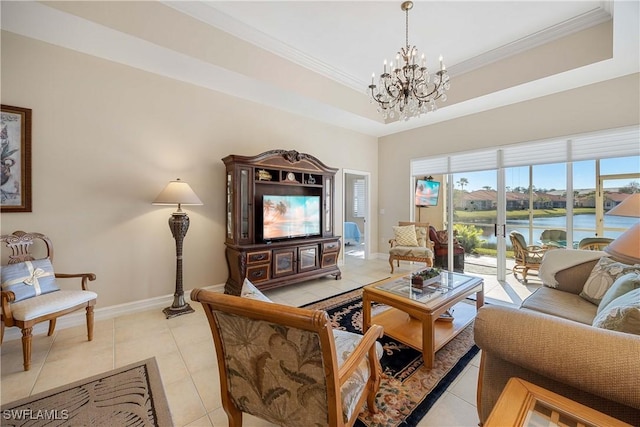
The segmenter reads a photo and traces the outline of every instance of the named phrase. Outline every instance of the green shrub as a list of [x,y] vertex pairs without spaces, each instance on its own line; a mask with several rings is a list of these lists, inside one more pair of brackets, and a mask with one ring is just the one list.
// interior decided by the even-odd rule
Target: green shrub
[[456,233],[456,237],[459,242],[464,248],[466,253],[473,253],[475,249],[481,245],[484,241],[480,237],[482,234],[482,230],[479,228],[472,225],[454,224],[454,229]]

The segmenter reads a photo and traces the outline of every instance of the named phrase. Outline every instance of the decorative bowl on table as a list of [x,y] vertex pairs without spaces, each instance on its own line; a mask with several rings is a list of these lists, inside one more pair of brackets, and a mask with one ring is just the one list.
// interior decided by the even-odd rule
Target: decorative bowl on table
[[411,280],[412,285],[416,288],[421,289],[425,284],[430,283],[438,279],[442,271],[438,268],[426,268],[428,269],[421,270],[413,273]]

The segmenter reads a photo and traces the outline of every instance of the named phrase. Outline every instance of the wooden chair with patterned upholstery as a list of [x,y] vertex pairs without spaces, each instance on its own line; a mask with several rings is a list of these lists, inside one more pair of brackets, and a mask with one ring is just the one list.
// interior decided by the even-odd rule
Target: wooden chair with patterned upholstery
[[429,238],[429,223],[413,222],[406,222],[400,221],[398,225],[393,227],[394,231],[394,238],[389,240],[390,247],[389,254],[389,263],[391,267],[391,273],[395,272],[393,262],[396,261],[398,268],[400,260],[419,262],[424,262],[427,267],[432,267],[434,255],[433,248],[433,243]]
[[588,237],[580,240],[578,247],[578,249],[587,250],[595,250],[600,251],[610,244],[614,239],[610,238],[600,237]]
[[[52,264],[53,256],[53,245],[48,237],[39,233],[27,233],[23,231],[16,231],[10,234],[0,236],[0,241],[12,251],[8,258],[8,265],[2,267],[2,290],[0,294],[1,301],[0,342],[4,339],[4,327],[19,327],[22,332],[23,362],[25,372],[31,368],[31,348],[33,327],[38,323],[49,321],[48,336],[52,335],[55,329],[57,318],[77,310],[84,309],[86,314],[88,340],[92,342],[93,334],[94,307],[98,294],[88,290],[88,282],[97,279],[94,273],[63,274],[54,272]],[[72,278],[80,279],[81,290],[65,290],[58,288],[55,279]],[[34,242],[45,255],[36,259],[32,251]]]
[[374,325],[363,336],[345,331],[333,330],[326,312],[287,306],[267,301],[228,295],[218,292],[194,289],[190,299],[202,303],[211,328],[218,362],[222,404],[229,420],[229,426],[241,427],[243,412],[282,426],[352,426],[366,400],[370,413],[376,413],[375,397],[379,386],[381,371],[379,359],[382,355],[382,347],[375,341],[382,336],[383,327]]
[[527,283],[527,275],[529,270],[534,270],[538,271],[544,254],[549,249],[546,249],[536,245],[527,245],[523,235],[515,230],[510,233],[510,238],[514,252],[515,264],[513,268],[514,278],[517,273],[521,273],[523,277],[523,281]]

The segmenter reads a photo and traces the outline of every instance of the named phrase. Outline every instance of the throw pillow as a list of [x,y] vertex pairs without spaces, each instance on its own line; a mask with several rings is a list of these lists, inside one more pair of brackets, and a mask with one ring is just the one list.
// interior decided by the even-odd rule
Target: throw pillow
[[593,269],[583,288],[582,292],[579,295],[583,298],[597,305],[599,305],[602,298],[606,292],[617,278],[625,274],[632,272],[636,272],[640,273],[640,265],[630,265],[615,261],[607,257],[603,257],[598,262]]
[[612,286],[605,293],[598,307],[597,313],[599,314],[607,305],[620,296],[634,289],[640,288],[640,274],[633,272],[624,275],[615,280]]
[[418,243],[416,235],[416,230],[415,225],[409,225],[407,226],[394,226],[393,228],[396,242],[398,246],[412,246],[417,247]]
[[415,227],[416,233],[416,238],[419,247],[427,247],[427,242],[429,241],[428,234],[428,227],[421,227],[417,226]]
[[253,299],[266,302],[272,302],[268,297],[263,294],[260,290],[255,287],[256,286],[245,277],[241,291],[241,297],[246,298]]
[[56,283],[52,264],[48,258],[37,260],[29,261],[3,266],[1,273],[1,287],[3,291],[12,291],[15,295],[15,302],[43,294],[60,290]]
[[624,294],[615,299],[604,308],[594,319],[593,326],[616,331],[640,335],[640,287]]

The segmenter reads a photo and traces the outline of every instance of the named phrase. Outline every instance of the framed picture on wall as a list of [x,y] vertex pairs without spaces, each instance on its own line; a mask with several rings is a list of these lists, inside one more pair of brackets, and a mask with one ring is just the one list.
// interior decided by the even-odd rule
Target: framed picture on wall
[[0,199],[2,213],[11,212],[32,212],[31,186],[31,109],[11,106],[2,104],[1,109],[0,131],[1,153],[1,160],[0,164],[1,172]]

